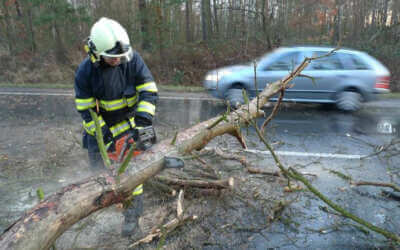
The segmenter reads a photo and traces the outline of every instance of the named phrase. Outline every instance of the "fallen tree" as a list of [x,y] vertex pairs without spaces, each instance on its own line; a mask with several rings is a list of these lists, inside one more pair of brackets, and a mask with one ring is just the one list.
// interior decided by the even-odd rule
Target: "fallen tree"
[[125,200],[135,187],[158,173],[163,169],[164,157],[189,153],[193,151],[202,149],[211,139],[227,133],[236,137],[244,147],[245,145],[240,133],[240,126],[247,123],[252,119],[263,114],[260,108],[267,102],[270,97],[284,89],[308,64],[311,59],[307,59],[284,79],[270,84],[252,101],[233,112],[219,116],[198,124],[178,134],[174,140],[165,140],[155,145],[149,150],[135,158],[129,164],[129,169],[123,174],[119,176],[113,173],[102,174],[67,186],[50,196],[28,211],[18,220],[7,228],[0,237],[0,249],[49,249],[61,234],[78,221],[86,217],[94,212]]

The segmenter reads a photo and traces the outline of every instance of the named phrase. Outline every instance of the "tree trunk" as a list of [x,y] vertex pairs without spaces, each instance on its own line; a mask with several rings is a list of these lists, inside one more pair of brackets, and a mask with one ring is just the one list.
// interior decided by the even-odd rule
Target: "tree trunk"
[[392,3],[392,7],[391,24],[392,25],[399,22],[400,3],[399,1],[395,1]]
[[55,45],[56,58],[59,63],[65,65],[69,65],[72,63],[70,63],[68,58],[66,55],[66,51],[65,46],[63,40],[61,36],[59,25],[58,26],[57,20],[54,20],[53,23],[53,27],[55,35],[54,39]]
[[192,30],[191,25],[192,5],[192,0],[187,0],[185,3],[185,10],[186,28],[186,41],[188,42],[192,42],[193,40]]
[[14,2],[15,4],[16,12],[19,18],[23,17],[22,16],[22,12],[20,6],[19,1],[15,0]]
[[164,23],[164,19],[162,11],[163,0],[158,0],[160,1],[155,2],[156,21],[155,25],[156,25],[158,45],[159,49],[159,55],[160,61],[168,63],[168,61],[163,59],[166,57],[164,55],[164,32],[163,27]]
[[146,1],[144,0],[139,0],[138,2],[138,6],[140,18],[140,32],[141,30],[142,41],[141,46],[143,50],[146,50],[151,48],[151,45],[149,40],[148,27],[148,11],[146,5]]
[[270,50],[272,49],[272,44],[270,34],[270,30],[269,30],[271,26],[269,26],[269,11],[268,0],[263,0],[262,3],[261,14],[262,12],[262,28],[264,35],[265,38],[267,42],[267,49]]
[[35,37],[35,33],[33,25],[33,15],[32,6],[28,6],[27,8],[28,16],[28,24],[30,36],[31,44],[31,52],[34,53],[36,52],[37,45],[36,44]]
[[214,20],[214,25],[216,36],[217,38],[219,35],[219,20],[218,16],[217,5],[218,5],[217,0],[213,0],[213,4]]
[[334,15],[333,31],[332,38],[331,40],[332,44],[337,44],[341,39],[341,19],[342,13],[341,11],[342,9],[340,0],[336,0],[335,4],[336,12],[335,17]]
[[211,11],[210,0],[202,0],[201,3],[201,12],[202,32],[202,39],[205,41],[209,40],[211,36],[212,31],[211,28]]
[[134,188],[162,170],[164,156],[188,153],[194,150],[200,150],[213,138],[227,133],[238,136],[238,130],[240,125],[246,124],[248,120],[263,115],[258,108],[263,106],[271,96],[279,92],[308,65],[308,61],[304,61],[295,71],[282,80],[268,85],[260,94],[258,98],[253,99],[248,105],[244,105],[239,109],[225,117],[219,116],[198,124],[178,134],[175,143],[171,146],[171,140],[165,140],[155,145],[149,150],[133,159],[130,163],[130,169],[118,178],[111,173],[99,175],[65,187],[57,193],[52,195],[27,212],[17,221],[8,228],[0,237],[0,249],[49,249],[60,235],[76,222],[96,211],[122,201],[126,199]]
[[8,48],[10,54],[12,55],[16,54],[14,52],[14,44],[15,46],[14,39],[14,35],[12,34],[16,33],[13,31],[11,16],[8,7],[9,9],[7,2],[5,1],[1,1],[3,2],[4,18],[6,29],[6,33]]

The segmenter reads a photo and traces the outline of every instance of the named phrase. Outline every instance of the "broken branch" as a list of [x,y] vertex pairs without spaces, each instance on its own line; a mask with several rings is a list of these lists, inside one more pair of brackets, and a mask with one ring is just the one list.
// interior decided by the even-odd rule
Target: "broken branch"
[[352,185],[358,186],[367,185],[372,186],[387,187],[391,188],[395,191],[400,192],[400,187],[392,183],[373,182],[366,181],[361,181],[357,182],[351,182]]
[[154,177],[158,180],[169,184],[183,186],[188,186],[204,188],[216,188],[218,189],[223,188],[227,188],[232,189],[234,185],[234,178],[232,177],[222,180],[186,180],[161,176]]

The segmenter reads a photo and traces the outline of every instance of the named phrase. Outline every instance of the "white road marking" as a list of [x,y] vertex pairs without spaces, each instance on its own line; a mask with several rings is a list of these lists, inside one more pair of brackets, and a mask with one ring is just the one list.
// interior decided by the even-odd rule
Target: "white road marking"
[[[325,158],[329,158],[350,159],[360,159],[366,156],[362,155],[341,154],[325,153],[310,153],[306,152],[286,151],[275,151],[276,155],[289,156],[310,157]],[[243,151],[256,154],[266,154],[268,155],[272,154],[268,151],[256,150],[251,149],[247,149]]]

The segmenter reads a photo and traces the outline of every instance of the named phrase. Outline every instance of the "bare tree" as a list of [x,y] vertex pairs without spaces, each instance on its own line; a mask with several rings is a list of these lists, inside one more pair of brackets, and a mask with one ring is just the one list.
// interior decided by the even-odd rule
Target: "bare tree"
[[186,41],[188,42],[192,42],[193,40],[192,24],[191,20],[192,10],[192,0],[187,0],[185,3],[185,11],[186,31]]
[[142,41],[141,45],[142,49],[146,50],[151,48],[151,44],[149,40],[148,20],[148,16],[149,14],[147,9],[146,2],[145,0],[138,0],[138,7],[140,19],[140,29],[142,37]]
[[202,0],[201,3],[201,12],[202,32],[202,39],[205,41],[209,40],[211,38],[212,34],[212,29],[211,22],[212,24],[211,17],[211,7],[210,0]]

